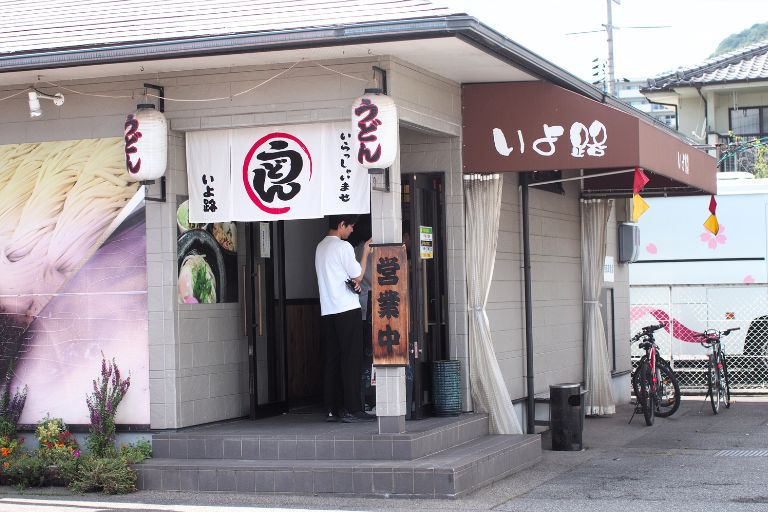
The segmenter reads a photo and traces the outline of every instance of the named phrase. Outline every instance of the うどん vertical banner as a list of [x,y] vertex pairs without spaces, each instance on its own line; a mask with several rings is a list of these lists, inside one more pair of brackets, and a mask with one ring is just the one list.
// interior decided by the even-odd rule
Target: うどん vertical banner
[[262,221],[318,218],[326,215],[349,213],[359,214],[370,212],[370,188],[367,170],[358,164],[352,153],[351,133],[348,123],[308,124],[194,132],[187,135],[187,162],[189,193],[189,221],[198,223],[219,222],[225,220],[248,221]]

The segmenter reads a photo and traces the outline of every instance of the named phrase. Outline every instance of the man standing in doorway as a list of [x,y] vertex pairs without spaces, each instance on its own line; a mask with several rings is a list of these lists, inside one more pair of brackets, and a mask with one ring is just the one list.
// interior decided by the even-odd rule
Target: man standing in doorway
[[335,215],[329,217],[329,230],[327,235],[317,246],[315,260],[320,299],[324,345],[324,399],[327,421],[340,421],[349,423],[375,420],[375,416],[363,412],[360,393],[362,350],[362,329],[360,305],[357,295],[360,291],[360,281],[364,274],[370,248],[370,239],[365,245],[361,259],[362,265],[356,260],[353,247],[346,240],[352,234],[357,217],[352,215]]

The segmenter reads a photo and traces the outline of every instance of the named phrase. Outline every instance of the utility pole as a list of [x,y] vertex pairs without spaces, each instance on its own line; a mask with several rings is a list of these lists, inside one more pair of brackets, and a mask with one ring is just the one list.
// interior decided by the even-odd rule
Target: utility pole
[[612,6],[612,2],[616,1],[617,4],[620,4],[620,0],[607,0],[607,23],[605,26],[607,34],[608,53],[607,60],[607,71],[608,77],[607,92],[611,95],[615,95],[615,74],[614,63],[613,40]]

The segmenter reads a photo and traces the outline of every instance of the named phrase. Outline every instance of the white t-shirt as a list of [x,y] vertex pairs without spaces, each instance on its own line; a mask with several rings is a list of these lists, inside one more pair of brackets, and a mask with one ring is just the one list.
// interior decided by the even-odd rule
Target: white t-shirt
[[315,257],[315,265],[317,274],[322,316],[344,312],[360,308],[358,296],[349,289],[345,283],[347,279],[359,277],[363,269],[355,258],[354,250],[350,243],[337,237],[328,235],[317,246]]

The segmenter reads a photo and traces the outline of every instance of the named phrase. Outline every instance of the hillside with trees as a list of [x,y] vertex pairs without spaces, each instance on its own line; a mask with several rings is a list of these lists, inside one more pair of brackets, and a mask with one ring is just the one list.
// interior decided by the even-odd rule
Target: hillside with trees
[[755,24],[751,27],[738,33],[732,34],[721,41],[714,53],[709,57],[713,57],[763,40],[768,39],[768,22]]

